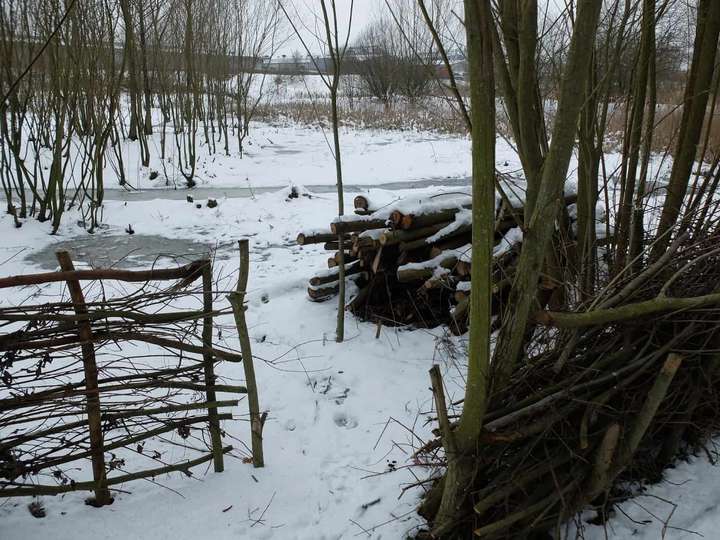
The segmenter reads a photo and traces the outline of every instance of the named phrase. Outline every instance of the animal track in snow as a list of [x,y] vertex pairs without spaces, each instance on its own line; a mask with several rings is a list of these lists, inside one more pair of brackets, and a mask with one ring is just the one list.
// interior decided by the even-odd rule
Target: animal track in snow
[[348,415],[345,412],[339,411],[333,414],[333,418],[334,422],[338,427],[342,427],[348,429],[353,429],[358,426],[358,422],[356,418]]

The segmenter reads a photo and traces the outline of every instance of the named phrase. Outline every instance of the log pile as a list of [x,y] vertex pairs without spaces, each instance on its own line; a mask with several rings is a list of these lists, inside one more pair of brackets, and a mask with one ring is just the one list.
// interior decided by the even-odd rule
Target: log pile
[[[359,318],[391,326],[431,327],[446,323],[457,336],[467,330],[470,288],[472,215],[470,194],[441,188],[421,191],[420,195],[388,202],[381,197],[377,200],[370,195],[358,195],[354,200],[355,214],[335,219],[328,230],[304,232],[298,235],[297,243],[301,245],[322,244],[330,252],[327,262],[328,269],[323,269],[309,280],[308,295],[312,301],[325,301],[338,291],[339,264],[344,261],[347,279],[357,285],[356,294],[349,297],[348,309]],[[523,207],[522,197],[498,197],[496,206],[494,286],[493,315],[499,315],[506,298],[523,237],[522,227]],[[574,204],[575,196],[566,196],[566,205]],[[342,254],[338,236],[342,235]]]

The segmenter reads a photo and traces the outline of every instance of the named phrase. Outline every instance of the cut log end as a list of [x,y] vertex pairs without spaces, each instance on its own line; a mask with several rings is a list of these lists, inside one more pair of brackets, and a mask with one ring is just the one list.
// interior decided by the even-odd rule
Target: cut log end
[[354,206],[356,210],[369,211],[369,203],[368,198],[362,195],[359,195],[354,198]]

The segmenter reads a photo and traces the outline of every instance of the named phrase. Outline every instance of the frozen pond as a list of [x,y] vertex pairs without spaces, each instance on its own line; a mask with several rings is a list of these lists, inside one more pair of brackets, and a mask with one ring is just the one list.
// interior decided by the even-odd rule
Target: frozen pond
[[99,232],[95,234],[83,234],[73,238],[49,245],[27,256],[26,261],[47,270],[55,270],[58,266],[55,252],[62,250],[68,250],[76,263],[105,268],[111,267],[141,269],[157,266],[172,266],[212,256],[217,247],[218,258],[227,258],[230,254],[227,250],[232,247],[230,243],[216,245],[186,239],[170,238],[157,235],[127,234],[107,235]]
[[[94,234],[80,233],[76,236],[47,246],[28,255],[25,260],[44,269],[53,270],[57,268],[56,251],[68,250],[76,262],[94,267],[147,268],[154,266],[170,266],[212,256],[222,260],[232,256],[234,247],[233,242],[222,242],[195,240],[175,237],[171,238],[158,235],[134,234],[118,231],[99,230]],[[109,201],[120,201],[185,200],[187,196],[193,197],[196,203],[204,204],[208,198],[227,199],[249,198],[268,192],[275,192],[283,188],[279,187],[253,189],[249,188],[203,187],[191,189],[154,189],[141,191],[107,190],[104,197]],[[370,189],[402,190],[423,188],[436,185],[451,186],[470,186],[471,177],[443,178],[387,183],[375,186],[345,185],[346,193],[358,193]],[[337,188],[333,185],[311,185],[306,187],[309,191],[320,194],[335,194]],[[196,231],[200,235],[209,235],[207,231]]]

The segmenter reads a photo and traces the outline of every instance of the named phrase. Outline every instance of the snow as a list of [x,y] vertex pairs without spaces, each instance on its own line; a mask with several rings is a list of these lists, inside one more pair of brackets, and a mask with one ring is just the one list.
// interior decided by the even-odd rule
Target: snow
[[428,237],[426,241],[428,243],[433,243],[437,242],[461,228],[472,224],[472,211],[469,209],[462,209],[455,215],[455,219],[448,225],[436,233]]
[[398,274],[403,271],[426,270],[432,270],[435,278],[449,273],[449,269],[445,267],[451,261],[464,261],[469,262],[472,248],[471,243],[466,245],[455,249],[448,249],[443,251],[435,257],[425,261],[409,263],[399,266],[397,270]]
[[[339,267],[334,267],[332,268],[327,268],[314,272],[314,276],[324,278],[334,277],[339,275]],[[347,271],[359,265],[359,261],[353,261],[346,265]]]
[[[274,75],[269,73],[265,78],[263,90],[266,94],[270,103],[281,104],[309,100],[320,97],[323,98],[329,98],[329,90],[326,84],[327,77],[316,74],[295,75],[285,74]],[[261,89],[262,80],[262,76],[256,76],[253,81],[253,87],[251,91],[254,95],[258,95]]]
[[523,242],[523,233],[521,227],[514,227],[507,231],[497,245],[493,249],[493,257],[498,258],[513,249],[513,247]]
[[582,524],[572,524],[566,538],[575,538],[576,531],[583,528],[584,540],[626,539],[649,540],[664,539],[669,540],[712,539],[717,538],[720,525],[720,472],[714,463],[719,457],[717,450],[711,445],[708,454],[695,457],[686,462],[682,462],[665,472],[664,479],[627,501],[621,503],[606,526],[590,526],[585,522],[595,516],[585,512]]
[[448,193],[441,193],[431,198],[419,197],[412,195],[399,199],[396,203],[376,212],[378,216],[390,215],[394,211],[398,211],[404,214],[411,214],[415,216],[419,216],[441,211],[453,209],[460,210],[469,206],[472,204],[472,196],[456,191],[452,191]]
[[[1,540],[76,539],[268,540],[402,539],[423,524],[415,512],[421,490],[415,487],[399,498],[402,488],[431,474],[429,470],[413,468],[412,451],[430,437],[432,403],[427,372],[436,361],[444,368],[450,403],[462,397],[462,365],[464,338],[448,337],[443,329],[414,331],[384,328],[376,340],[376,326],[359,322],[348,314],[345,344],[334,343],[336,302],[312,303],[306,297],[307,280],[326,265],[327,255],[321,245],[297,246],[294,241],[299,231],[325,231],[337,212],[333,194],[288,199],[287,189],[246,199],[220,197],[218,209],[199,208],[180,200],[157,199],[131,202],[106,201],[104,215],[108,227],[95,233],[99,241],[115,246],[129,223],[137,233],[218,247],[215,268],[221,286],[230,287],[237,268],[236,240],[247,236],[252,244],[248,316],[262,409],[270,412],[264,431],[266,468],[258,470],[236,458],[227,458],[225,472],[217,475],[200,467],[191,479],[178,474],[124,485],[112,506],[98,510],[83,504],[86,493],[41,498],[48,515],[43,519],[34,519],[26,509],[29,500],[0,500],[0,536]],[[720,524],[720,470],[703,457],[669,471],[666,480],[620,506],[636,523],[618,512],[606,527],[584,525],[586,539],[657,539],[715,538]],[[321,129],[287,124],[256,123],[245,156],[211,156],[199,151],[198,179],[201,186],[236,187],[277,187],[289,184],[330,185],[335,183],[333,158]],[[389,182],[464,178],[470,175],[470,141],[464,137],[343,128],[341,136],[347,184],[371,187]],[[0,276],[43,271],[37,257],[47,248],[88,236],[76,225],[77,215],[70,211],[57,236],[48,236],[48,225],[29,220],[17,231],[8,215],[0,215]],[[394,191],[371,189],[368,196],[388,209],[413,208],[428,197],[429,190]],[[151,183],[130,146],[125,144],[130,182],[143,189],[164,187],[165,179]],[[427,203],[423,210],[463,206],[469,190],[446,186],[444,195]],[[498,139],[498,168],[506,172],[519,169],[519,161],[508,145]],[[249,443],[249,429],[246,421],[225,422],[226,433]],[[15,304],[32,290],[2,291],[0,306]],[[223,363],[217,370],[222,377],[243,379],[242,366]],[[504,239],[509,244],[521,240],[522,233],[513,228]],[[614,153],[605,157],[609,172],[620,162]],[[467,223],[470,211],[459,210],[455,222]],[[245,420],[247,407],[243,401],[234,413]],[[353,193],[346,194],[346,208],[352,208]],[[470,282],[462,282],[458,289],[469,290]],[[149,169],[163,170],[156,160]],[[235,442],[240,457],[247,453]],[[117,259],[127,254],[118,249]]]
[[[218,153],[210,156],[200,134],[198,140],[196,179],[199,187],[254,188],[282,187],[290,183],[331,186],[336,183],[331,133],[319,127],[305,126],[281,122],[274,123],[254,122],[251,126],[250,135],[246,141],[244,157],[240,158],[235,140],[230,140],[230,156],[225,156],[218,142]],[[340,132],[345,183],[349,185],[370,186],[388,183],[436,179],[440,185],[445,178],[467,178],[471,175],[470,142],[467,137],[408,131],[373,130],[345,127]],[[142,168],[136,143],[122,143],[129,184],[138,189],[154,189],[184,185],[184,179],[177,167],[175,144],[169,139],[167,145],[167,160],[160,160],[160,136],[158,132],[148,141],[153,151],[149,168]],[[109,158],[105,173],[107,178],[114,178],[114,156]],[[119,189],[118,185],[108,180],[105,189]],[[160,176],[154,180],[149,179],[150,171],[157,171]]]
[[458,260],[464,262],[471,263],[472,259],[472,245],[468,243],[462,247],[452,250],[458,256]]
[[[103,242],[126,236],[123,230],[131,222],[138,235],[166,235],[219,245],[214,275],[223,277],[220,286],[231,286],[237,259],[233,244],[237,238],[251,238],[251,269],[248,318],[260,392],[261,408],[270,412],[264,433],[266,469],[255,469],[238,459],[228,458],[226,472],[217,475],[200,466],[192,479],[178,474],[154,479],[162,485],[141,481],[123,485],[113,505],[100,510],[83,505],[84,493],[41,498],[49,516],[35,520],[26,509],[29,500],[1,500],[0,505],[0,536],[3,540],[104,538],[119,539],[143,538],[185,540],[201,538],[230,539],[329,539],[361,537],[398,539],[422,523],[415,512],[419,492],[414,489],[398,500],[402,487],[415,480],[405,467],[411,464],[412,447],[423,443],[416,437],[429,438],[432,425],[425,425],[424,413],[432,409],[427,372],[434,360],[436,345],[443,332],[410,332],[383,328],[379,339],[375,339],[376,325],[359,323],[348,315],[345,344],[334,343],[336,302],[314,304],[306,298],[307,279],[326,263],[327,253],[319,246],[296,246],[293,241],[302,226],[319,228],[330,222],[335,211],[335,201],[318,197],[290,199],[284,191],[247,199],[221,199],[217,209],[197,208],[183,201],[108,202],[105,213],[110,228],[97,232]],[[0,275],[42,271],[24,257],[84,233],[68,218],[57,237],[48,236],[46,227],[31,220],[0,244]],[[225,422],[228,434],[250,443],[247,421]],[[227,363],[217,369],[221,376],[243,379],[242,366]],[[0,305],[16,302],[29,290],[14,290],[0,298]],[[233,413],[246,419],[246,405],[243,401]],[[9,231],[13,222],[2,215],[0,229]],[[414,473],[426,476],[426,469]]]
[[457,283],[456,288],[457,292],[470,292],[471,288],[471,281],[462,281]]
[[315,228],[306,228],[302,229],[302,233],[307,236],[323,235],[328,234],[332,234],[328,226],[323,227]]
[[398,200],[398,194],[394,191],[383,189],[379,189],[370,189],[362,191],[361,194],[368,200],[369,206],[369,210],[374,212],[392,204]]
[[385,229],[370,229],[360,233],[359,236],[361,238],[368,238],[376,241],[386,232]]
[[449,272],[448,270],[442,266],[450,260],[456,260],[459,254],[456,250],[446,250],[434,257],[434,258],[419,262],[407,263],[398,267],[397,272],[421,270],[432,270],[437,273],[434,275],[442,275]]

